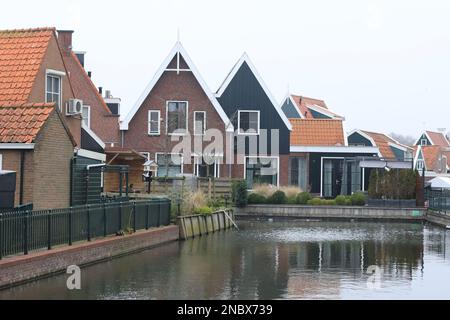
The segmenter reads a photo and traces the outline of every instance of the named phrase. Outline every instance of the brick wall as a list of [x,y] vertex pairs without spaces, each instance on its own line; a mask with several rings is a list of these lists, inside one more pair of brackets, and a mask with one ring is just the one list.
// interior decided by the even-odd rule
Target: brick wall
[[179,236],[179,230],[178,226],[168,226],[147,231],[143,231],[130,235],[122,237],[112,237],[76,245],[57,248],[49,251],[43,251],[30,254],[26,256],[20,256],[8,258],[0,260],[0,268],[1,272],[0,283],[0,288],[6,287],[35,279],[40,277],[49,276],[54,273],[65,272],[68,266],[73,265],[83,266],[84,265],[102,261],[118,256],[141,250],[172,241],[178,240]]
[[73,156],[73,145],[57,113],[53,112],[48,119],[36,138],[33,163],[33,199],[34,209],[61,208],[70,206],[70,162]]
[[[21,172],[20,170],[21,156],[22,150],[0,150],[0,154],[2,154],[2,170],[11,170],[16,172],[16,188],[14,204],[16,206],[20,205],[20,176]],[[23,204],[32,202],[33,198],[32,190],[33,190],[33,150],[24,150],[24,175],[23,177],[24,181],[24,185]]]

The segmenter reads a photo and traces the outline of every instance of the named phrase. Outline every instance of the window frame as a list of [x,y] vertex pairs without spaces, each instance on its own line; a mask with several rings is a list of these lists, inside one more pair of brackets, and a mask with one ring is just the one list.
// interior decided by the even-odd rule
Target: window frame
[[[181,159],[181,163],[180,165],[181,167],[180,174],[182,174],[184,173],[183,169],[184,165],[184,161],[183,154],[181,153],[174,153],[156,152],[155,155],[155,162],[158,166],[158,170],[159,168],[158,161],[158,157],[159,155],[163,155],[167,154],[169,156],[176,154],[174,155],[179,155]],[[156,172],[156,176],[159,177],[158,174],[158,172]],[[165,176],[160,176],[163,177]]]
[[423,170],[425,166],[424,165],[424,160],[420,159],[418,160],[417,161],[417,169],[418,171],[422,171]]
[[426,138],[422,138],[420,141],[420,145],[423,146],[427,146],[428,144],[428,140]]
[[[238,110],[238,121],[237,125],[238,129],[238,135],[250,136],[255,135],[260,135],[261,122],[260,119],[260,110]],[[258,125],[257,132],[241,132],[240,122],[241,120],[241,113],[257,113],[258,117]]]
[[244,180],[247,180],[247,160],[252,159],[250,158],[259,159],[269,159],[272,161],[270,162],[276,161],[277,169],[277,174],[276,172],[277,178],[277,182],[276,186],[279,187],[280,185],[280,157],[278,156],[245,156],[244,171]]
[[[167,100],[166,103],[166,134],[169,135],[180,136],[184,136],[188,134],[189,130],[189,124],[188,126],[189,120],[188,122],[189,116],[189,103],[188,101],[176,100]],[[185,132],[183,133],[169,133],[168,130],[169,123],[168,112],[169,103],[185,103],[186,105],[186,125]]]
[[[147,134],[150,136],[159,136],[161,133],[161,111],[159,110],[151,109],[149,110],[148,111],[148,127]],[[151,114],[153,113],[157,113],[158,115],[158,131],[156,132],[151,132]]]
[[58,78],[59,80],[59,96],[58,107],[61,112],[63,106],[62,105],[63,87],[62,83],[63,79],[63,76],[65,76],[65,73],[57,70],[52,70],[48,69],[46,70],[45,79],[45,102],[48,103],[52,103],[47,100],[47,95],[48,93],[52,94],[56,94],[53,91],[51,92],[48,91],[48,87],[47,85],[49,76],[54,78]]
[[[193,122],[193,135],[200,136],[204,136],[206,133],[206,111],[194,111]],[[196,115],[202,113],[203,113],[203,132],[201,133],[196,133]]]
[[88,109],[88,116],[87,127],[90,128],[91,128],[90,125],[91,121],[90,123],[91,117],[91,107],[88,105],[83,105],[82,108],[82,120],[84,124],[83,109],[86,108]]

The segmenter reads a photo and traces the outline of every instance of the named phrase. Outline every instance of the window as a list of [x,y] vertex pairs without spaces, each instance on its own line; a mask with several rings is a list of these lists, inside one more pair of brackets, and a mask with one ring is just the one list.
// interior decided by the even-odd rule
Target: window
[[183,173],[183,169],[182,167],[183,161],[182,154],[172,154],[156,153],[156,162],[158,166],[157,173],[157,177],[174,177],[178,175]]
[[271,157],[246,157],[245,174],[245,178],[247,181],[248,188],[252,189],[254,184],[267,184],[278,185],[278,159]]
[[424,166],[424,164],[423,160],[418,160],[417,163],[417,168],[419,171],[423,170]]
[[260,112],[258,111],[243,111],[239,110],[238,113],[238,133],[240,134],[253,135],[259,135],[260,127]]
[[427,139],[421,139],[421,143],[420,141],[421,146],[427,146],[428,142]]
[[292,157],[290,160],[290,184],[296,186],[305,191],[307,191],[307,180],[306,182],[307,174],[307,165],[306,158],[304,157]]
[[82,117],[84,125],[90,128],[90,106],[84,105],[83,104],[82,111]]
[[57,75],[51,74],[47,74],[46,85],[46,102],[55,102],[56,106],[61,109],[61,77]]
[[204,111],[197,111],[195,112],[194,113],[194,135],[204,135],[206,130],[206,112]]
[[151,135],[160,135],[160,111],[158,110],[149,110],[148,113],[148,134]]
[[198,177],[216,177],[216,178],[220,177],[220,161],[221,161],[219,157],[215,157],[213,162],[209,160],[207,164],[203,156],[194,156],[194,174]]
[[167,121],[166,126],[166,130],[168,134],[180,134],[178,135],[186,134],[188,130],[187,124],[188,122],[188,106],[187,102],[173,101],[168,101],[166,108],[166,117]]

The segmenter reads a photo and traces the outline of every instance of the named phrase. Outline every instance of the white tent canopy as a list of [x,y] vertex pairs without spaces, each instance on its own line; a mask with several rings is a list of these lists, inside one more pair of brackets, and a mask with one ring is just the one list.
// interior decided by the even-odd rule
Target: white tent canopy
[[438,177],[434,178],[428,182],[430,187],[434,189],[434,188],[441,189],[450,189],[450,178],[448,177]]

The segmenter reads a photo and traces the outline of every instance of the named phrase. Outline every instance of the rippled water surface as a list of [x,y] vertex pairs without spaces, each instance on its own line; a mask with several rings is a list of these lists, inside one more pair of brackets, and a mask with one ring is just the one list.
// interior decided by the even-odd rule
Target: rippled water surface
[[[299,221],[267,222],[239,222],[240,230],[222,232],[183,242],[177,242],[82,269],[82,288],[79,292],[66,290],[67,274],[37,281],[0,292],[0,299],[331,299],[450,299],[450,231],[427,225],[403,223],[351,222],[303,222]],[[369,267],[379,272],[372,276],[367,272]]]

